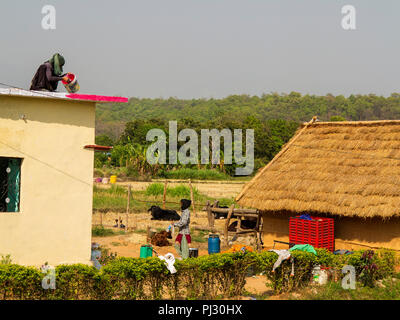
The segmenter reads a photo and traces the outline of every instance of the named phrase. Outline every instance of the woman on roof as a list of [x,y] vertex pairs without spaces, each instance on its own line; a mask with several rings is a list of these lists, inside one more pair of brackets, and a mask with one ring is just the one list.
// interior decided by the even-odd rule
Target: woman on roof
[[66,74],[63,74],[63,67],[65,63],[65,58],[58,53],[55,53],[51,59],[43,63],[38,69],[34,77],[31,82],[30,90],[41,91],[49,91],[51,92],[56,91],[59,81],[63,80],[68,82],[68,78]]

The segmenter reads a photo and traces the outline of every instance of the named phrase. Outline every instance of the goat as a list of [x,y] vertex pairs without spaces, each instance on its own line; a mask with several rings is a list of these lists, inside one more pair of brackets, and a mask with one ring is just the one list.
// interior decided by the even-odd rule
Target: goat
[[180,217],[175,210],[164,210],[157,206],[150,206],[152,207],[148,209],[148,212],[151,212],[152,217],[151,220],[160,220],[175,221],[179,221],[180,219]]

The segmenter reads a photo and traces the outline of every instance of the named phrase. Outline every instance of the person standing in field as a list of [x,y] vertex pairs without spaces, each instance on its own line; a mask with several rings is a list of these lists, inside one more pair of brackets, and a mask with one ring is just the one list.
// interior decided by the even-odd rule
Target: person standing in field
[[182,258],[185,259],[189,257],[189,244],[191,243],[190,228],[190,213],[189,208],[191,204],[191,200],[183,199],[180,201],[182,213],[180,219],[177,223],[172,223],[173,226],[179,228],[179,232],[176,238],[175,243],[175,248]]

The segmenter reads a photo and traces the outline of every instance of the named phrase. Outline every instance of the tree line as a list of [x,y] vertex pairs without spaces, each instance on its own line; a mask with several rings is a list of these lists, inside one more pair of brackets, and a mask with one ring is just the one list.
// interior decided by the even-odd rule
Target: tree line
[[[231,96],[221,99],[196,99],[188,100],[172,98],[166,99],[147,99],[131,98],[128,104],[113,104],[101,105],[97,106],[96,123],[96,143],[106,145],[113,145],[114,149],[108,160],[109,165],[117,166],[134,167],[140,172],[149,172],[154,175],[160,170],[173,170],[168,166],[152,167],[145,163],[145,154],[150,142],[146,142],[146,135],[149,130],[155,128],[163,129],[168,135],[168,120],[178,120],[178,131],[187,128],[193,129],[200,134],[200,129],[255,129],[255,169],[262,167],[272,159],[281,148],[294,134],[300,123],[308,121],[316,114],[321,121],[365,120],[400,119],[400,94],[393,94],[388,97],[377,96],[372,94],[368,95],[335,96],[328,94],[324,96],[306,95],[294,92],[289,94],[265,94],[261,96],[237,95]],[[218,169],[231,175],[235,164],[215,168],[211,165],[205,166],[197,166],[197,169]],[[105,157],[97,157],[97,165],[105,165]],[[185,167],[196,167],[191,164]]]
[[[152,142],[146,141],[147,132],[151,129],[155,128],[162,129],[166,134],[168,143],[169,125],[168,120],[156,119],[148,120],[134,120],[126,123],[123,133],[115,140],[106,134],[101,134],[96,137],[96,143],[102,145],[110,145],[115,146],[108,158],[104,156],[97,155],[97,166],[102,166],[107,163],[107,158],[111,166],[128,167],[134,167],[140,174],[149,173],[153,175],[157,174],[158,170],[170,170],[178,168],[216,169],[232,176],[236,166],[234,163],[231,165],[226,165],[222,162],[218,165],[208,164],[204,165],[200,164],[200,158],[197,165],[187,164],[150,166],[146,160],[146,155],[147,149]],[[185,118],[178,121],[178,132],[183,129],[188,128],[195,130],[200,137],[201,129],[229,129],[233,132],[234,129],[253,129],[255,138],[254,145],[255,169],[267,164],[281,148],[292,136],[298,127],[298,123],[293,121],[288,121],[280,119],[274,119],[263,121],[252,116],[249,116],[243,119],[230,120],[226,119],[218,121],[214,120],[202,122],[195,121],[191,118]],[[221,139],[221,150],[223,150],[223,139]],[[186,142],[178,142],[179,147]],[[223,154],[221,158],[223,161]]]

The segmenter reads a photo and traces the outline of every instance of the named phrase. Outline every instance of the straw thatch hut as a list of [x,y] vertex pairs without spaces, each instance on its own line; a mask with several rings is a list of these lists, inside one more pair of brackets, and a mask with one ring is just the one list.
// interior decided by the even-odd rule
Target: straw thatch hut
[[273,245],[274,240],[289,242],[289,217],[304,213],[320,216],[326,216],[335,218],[335,249],[344,249],[376,248],[383,247],[400,250],[400,121],[331,122],[314,122],[315,119],[300,128],[296,134],[282,149],[279,154],[247,184],[236,199],[241,206],[256,208],[263,212],[263,228],[264,245],[268,247]]

